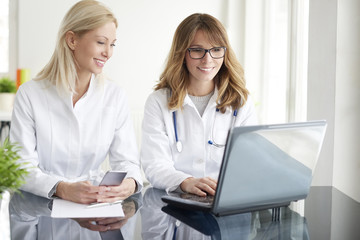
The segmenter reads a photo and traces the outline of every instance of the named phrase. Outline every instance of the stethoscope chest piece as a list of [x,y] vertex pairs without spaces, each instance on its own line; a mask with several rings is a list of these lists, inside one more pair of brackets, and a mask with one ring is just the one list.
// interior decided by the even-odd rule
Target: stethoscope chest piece
[[172,113],[173,117],[173,122],[175,135],[176,145],[177,151],[180,153],[182,150],[182,145],[181,141],[179,141],[177,133],[176,120],[176,113],[175,111]]
[[177,141],[176,144],[177,151],[180,153],[181,151],[182,153],[182,143],[179,141]]

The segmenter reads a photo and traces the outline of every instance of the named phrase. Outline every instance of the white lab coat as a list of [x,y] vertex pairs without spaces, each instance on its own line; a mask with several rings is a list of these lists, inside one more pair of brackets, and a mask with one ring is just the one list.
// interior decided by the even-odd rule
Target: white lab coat
[[[162,89],[152,93],[148,98],[146,102],[142,130],[142,138],[141,161],[146,177],[153,186],[168,191],[172,191],[176,189],[182,181],[191,176],[198,178],[203,177],[211,177],[217,180],[224,151],[224,147],[219,148],[209,144],[208,141],[211,140],[219,144],[225,144],[228,132],[231,127],[234,118],[232,109],[229,109],[223,114],[216,111],[216,99],[219,91],[216,89],[207,106],[202,116],[200,116],[195,106],[188,95],[184,98],[183,110],[177,110],[176,113],[178,140],[182,142],[183,148],[181,153],[177,152],[172,112],[174,110],[169,110],[167,105],[169,96],[169,90]],[[257,122],[256,114],[253,103],[249,97],[245,105],[239,109],[234,126],[247,125],[255,125]]]
[[87,180],[94,180],[101,174],[100,167],[108,153],[111,169],[128,171],[127,177],[131,177],[137,180],[139,192],[142,187],[142,178],[139,166],[139,158],[135,135],[129,111],[127,99],[125,93],[115,84],[105,80],[102,82],[93,76],[88,90],[73,108],[71,95],[61,97],[58,93],[55,86],[44,80],[27,82],[20,86],[16,96],[12,118],[10,136],[12,142],[18,142],[21,147],[21,161],[28,162],[30,173],[26,178],[26,183],[20,188],[40,196],[47,197],[50,191],[57,182],[61,180],[72,182]]

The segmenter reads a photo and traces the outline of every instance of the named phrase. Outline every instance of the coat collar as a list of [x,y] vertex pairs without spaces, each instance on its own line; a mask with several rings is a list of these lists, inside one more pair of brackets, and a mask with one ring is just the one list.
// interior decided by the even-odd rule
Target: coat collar
[[[216,108],[216,101],[218,94],[218,90],[216,86],[215,85],[214,93],[212,97],[210,99],[208,105],[211,107],[215,106]],[[195,108],[195,106],[188,94],[189,93],[187,93],[184,99],[183,107],[186,107],[184,106],[188,105]]]

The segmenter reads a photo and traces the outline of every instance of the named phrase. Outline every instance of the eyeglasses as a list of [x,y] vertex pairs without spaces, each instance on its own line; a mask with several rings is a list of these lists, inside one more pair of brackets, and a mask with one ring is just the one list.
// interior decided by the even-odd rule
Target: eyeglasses
[[227,47],[215,47],[210,49],[198,48],[190,48],[186,49],[189,51],[190,58],[195,59],[202,59],[208,51],[212,58],[217,59],[223,58],[225,56],[226,48]]

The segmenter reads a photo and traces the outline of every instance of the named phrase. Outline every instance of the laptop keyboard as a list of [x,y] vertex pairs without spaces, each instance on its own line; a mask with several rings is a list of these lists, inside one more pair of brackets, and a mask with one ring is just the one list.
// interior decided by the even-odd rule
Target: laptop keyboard
[[206,203],[213,203],[214,197],[214,196],[209,195],[205,197],[203,197],[196,195],[187,193],[183,193],[182,195],[181,193],[181,198],[186,199],[187,199],[199,202]]

